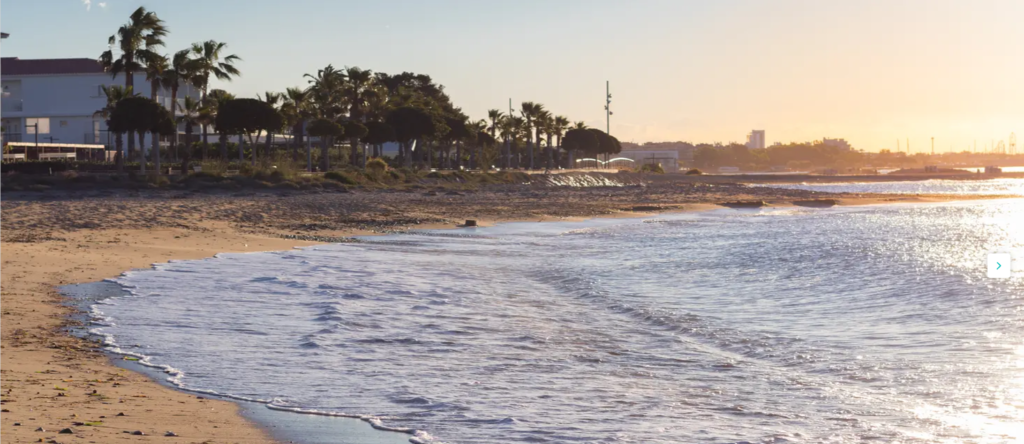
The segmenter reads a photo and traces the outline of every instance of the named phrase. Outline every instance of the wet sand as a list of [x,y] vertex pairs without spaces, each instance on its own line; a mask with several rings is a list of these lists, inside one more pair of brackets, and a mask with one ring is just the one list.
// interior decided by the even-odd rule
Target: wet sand
[[[119,275],[123,271],[173,259],[199,259],[223,252],[267,251],[341,240],[343,236],[378,233],[415,228],[450,228],[471,218],[484,225],[513,220],[540,221],[595,217],[637,216],[665,211],[683,211],[719,208],[722,202],[761,201],[773,206],[791,205],[796,201],[834,199],[840,205],[956,200],[978,196],[921,196],[851,195],[746,187],[741,185],[674,182],[643,187],[549,188],[521,185],[497,185],[477,190],[419,189],[313,193],[303,192],[246,192],[227,194],[202,194],[174,191],[4,193],[0,209],[2,264],[2,412],[2,443],[55,441],[65,443],[157,441],[161,442],[274,443],[268,432],[238,414],[239,405],[169,389],[143,375],[117,367],[95,344],[69,335],[70,311],[55,288],[64,284],[92,282]],[[169,430],[181,438],[163,437]],[[71,427],[72,434],[57,433]]]

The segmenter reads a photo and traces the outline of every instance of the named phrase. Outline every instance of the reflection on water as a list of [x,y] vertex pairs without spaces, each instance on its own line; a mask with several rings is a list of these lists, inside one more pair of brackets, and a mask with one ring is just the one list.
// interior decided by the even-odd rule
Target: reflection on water
[[889,182],[841,183],[763,184],[750,185],[755,186],[827,192],[871,193],[915,194],[947,194],[970,195],[1005,195],[1024,196],[1024,179],[993,179],[991,180],[933,180]]
[[210,260],[177,262],[127,274],[118,280],[135,294],[96,306],[106,318],[97,330],[132,352],[180,370],[173,379],[182,386],[265,400],[277,407],[376,415],[384,425],[418,429],[422,439],[461,443],[524,442],[904,442],[1001,443],[1021,437],[1024,420],[1024,272],[1018,264],[1012,280],[985,278],[985,253],[996,248],[1024,259],[1024,198],[956,204],[713,212],[663,216],[644,220],[604,220],[556,224],[508,224],[492,228],[377,237],[367,243],[331,245],[277,253],[229,254]]

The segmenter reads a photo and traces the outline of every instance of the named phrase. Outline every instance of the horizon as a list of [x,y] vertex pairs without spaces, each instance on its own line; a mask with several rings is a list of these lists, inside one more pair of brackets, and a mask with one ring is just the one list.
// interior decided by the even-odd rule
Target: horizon
[[[930,137],[935,137],[935,153],[962,151],[1008,140],[1010,132],[1024,132],[1024,91],[1018,85],[1024,61],[1010,56],[1024,39],[1024,29],[1012,21],[1024,13],[1024,4],[994,0],[981,5],[935,4],[911,0],[843,4],[790,1],[768,3],[743,0],[716,3],[651,1],[627,5],[604,2],[527,3],[478,7],[467,2],[450,1],[427,5],[404,2],[380,4],[297,2],[288,5],[262,0],[246,3],[246,13],[239,18],[229,3],[205,4],[205,20],[197,20],[200,1],[148,2],[69,0],[54,8],[33,8],[34,1],[7,1],[0,28],[11,36],[3,41],[3,57],[44,58],[97,57],[106,47],[106,40],[138,5],[157,12],[171,30],[163,52],[171,53],[195,41],[212,39],[228,43],[228,52],[242,57],[240,79],[214,84],[243,97],[307,84],[301,76],[331,64],[393,73],[408,71],[430,75],[472,119],[481,119],[489,109],[532,100],[555,112],[604,130],[604,81],[611,82],[612,104],[611,133],[624,142],[742,143],[750,129],[766,130],[766,145],[841,137],[865,152],[905,149],[908,137],[913,153],[930,152]],[[77,38],[56,38],[34,25],[42,22],[62,23],[63,33]],[[297,25],[307,34],[288,39],[270,29]]]

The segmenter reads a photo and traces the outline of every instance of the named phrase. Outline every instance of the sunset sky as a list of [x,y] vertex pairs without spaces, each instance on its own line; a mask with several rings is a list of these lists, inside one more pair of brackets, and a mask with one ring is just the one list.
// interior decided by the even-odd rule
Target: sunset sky
[[97,57],[106,47],[106,40],[138,5],[156,11],[169,25],[168,53],[184,48],[191,42],[210,39],[228,42],[230,51],[242,57],[243,77],[222,87],[242,97],[306,84],[302,76],[330,63],[389,72],[411,71],[431,75],[472,118],[483,118],[489,108],[507,109],[509,100],[542,102],[550,111],[604,129],[603,97],[606,79],[611,82],[613,101],[612,134],[624,141],[742,142],[750,129],[766,129],[769,143],[844,137],[857,148],[873,151],[890,148],[909,137],[914,151],[929,150],[929,138],[935,136],[937,151],[965,149],[977,140],[979,150],[992,140],[1006,140],[1013,131],[1024,140],[1024,1],[849,0],[845,1],[747,0],[685,1],[438,1],[190,0],[160,1],[4,0],[0,28],[11,35],[0,48],[5,58]]

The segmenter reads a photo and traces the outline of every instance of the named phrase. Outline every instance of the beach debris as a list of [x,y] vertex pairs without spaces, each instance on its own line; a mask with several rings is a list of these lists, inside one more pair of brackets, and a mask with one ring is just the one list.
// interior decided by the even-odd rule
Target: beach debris
[[23,425],[19,422],[16,422],[12,425],[16,426],[20,426]]
[[476,227],[477,225],[477,220],[467,219],[464,224],[464,226],[469,227]]
[[166,437],[173,437],[180,436],[178,435],[172,431],[168,431],[163,435]]
[[131,435],[137,436],[141,436],[145,435],[145,433],[139,430],[138,430],[131,432]]
[[728,202],[720,203],[719,205],[731,208],[759,208],[764,207],[769,205],[763,201],[734,201],[732,202]]
[[37,432],[43,432],[47,431],[45,429],[41,427],[36,427],[38,428],[34,430]]
[[63,429],[62,429],[57,433],[62,434],[73,434],[74,432],[74,430],[70,428],[65,428]]
[[644,212],[659,211],[664,210],[664,207],[659,206],[655,205],[636,205],[631,207],[628,211],[637,212]]
[[128,416],[125,413],[121,412],[120,412],[115,416],[120,416],[118,417],[124,416]]
[[837,200],[833,199],[812,199],[810,200],[801,200],[793,201],[793,204],[797,206],[819,208],[825,208],[834,206],[838,204]]
[[84,426],[85,424],[84,422],[80,422],[76,421],[77,422],[72,422],[72,425],[75,426]]

